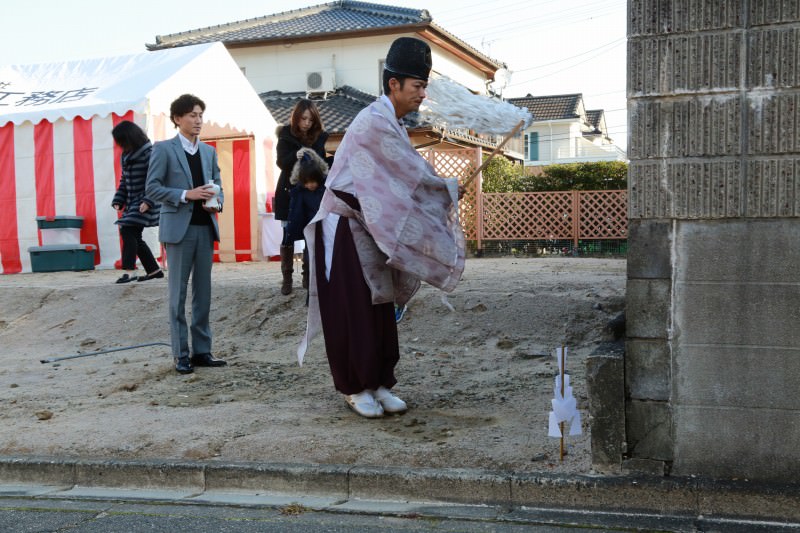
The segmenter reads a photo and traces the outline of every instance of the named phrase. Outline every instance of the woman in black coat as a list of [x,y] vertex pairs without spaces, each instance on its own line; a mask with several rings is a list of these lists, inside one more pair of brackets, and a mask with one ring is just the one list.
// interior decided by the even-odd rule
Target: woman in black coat
[[281,170],[276,187],[273,206],[276,220],[280,220],[284,229],[283,239],[280,248],[282,279],[281,293],[285,295],[290,294],[292,289],[293,260],[294,242],[287,231],[291,188],[290,176],[295,165],[302,153],[301,148],[311,148],[320,158],[325,159],[325,145],[328,135],[324,130],[317,106],[310,100],[301,98],[295,105],[291,113],[288,125],[279,126],[276,133],[278,138],[276,149],[278,166]]
[[[144,281],[155,278],[163,278],[164,274],[142,236],[144,228],[158,225],[160,205],[145,196],[145,186],[152,146],[145,132],[131,121],[122,121],[112,129],[112,136],[116,144],[122,149],[121,164],[122,171],[119,186],[112,201],[112,208],[123,212],[117,222],[122,240],[122,268],[125,272],[116,283],[125,283],[137,280]],[[136,267],[137,255],[145,269],[147,275],[138,277],[132,275]]]

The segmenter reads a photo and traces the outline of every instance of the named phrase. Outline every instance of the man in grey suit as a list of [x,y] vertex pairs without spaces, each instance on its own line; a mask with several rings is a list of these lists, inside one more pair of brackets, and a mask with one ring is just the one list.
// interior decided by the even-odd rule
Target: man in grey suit
[[[162,204],[159,229],[159,240],[165,243],[169,270],[168,282],[171,343],[176,372],[184,374],[194,372],[194,366],[225,366],[226,362],[211,355],[212,337],[209,322],[211,291],[211,276],[214,242],[219,240],[217,213],[221,210],[222,200],[221,180],[216,151],[210,146],[198,140],[203,121],[204,102],[194,95],[184,93],[170,105],[170,118],[179,132],[173,139],[154,143],[146,183],[146,193],[149,198]],[[188,282],[191,273],[192,281],[192,317],[191,330],[192,350],[189,349],[185,304]]]

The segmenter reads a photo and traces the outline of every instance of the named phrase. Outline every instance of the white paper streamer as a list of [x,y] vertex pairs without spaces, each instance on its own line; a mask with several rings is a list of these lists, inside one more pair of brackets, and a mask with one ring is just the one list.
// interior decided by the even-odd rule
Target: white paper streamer
[[447,294],[443,293],[442,293],[441,297],[441,301],[444,306],[451,312],[455,312],[455,308],[449,302],[447,296]]
[[508,134],[521,121],[525,121],[524,128],[532,123],[533,117],[529,111],[496,98],[471,93],[467,88],[444,76],[431,76],[427,89],[427,97],[423,102],[419,112],[422,119],[442,128],[455,129],[463,128],[473,130],[479,133],[503,135]]
[[[549,415],[548,436],[557,438],[563,436],[561,431],[560,424],[564,422],[569,422],[569,435],[580,435],[582,431],[580,413],[577,409],[577,403],[574,397],[572,388],[570,384],[570,376],[564,372],[562,365],[566,366],[566,360],[567,350],[564,346],[562,359],[561,348],[556,348],[556,356],[558,360],[559,374],[555,376],[554,389],[554,399],[551,400],[552,410]],[[563,375],[564,389],[562,395],[562,373]]]

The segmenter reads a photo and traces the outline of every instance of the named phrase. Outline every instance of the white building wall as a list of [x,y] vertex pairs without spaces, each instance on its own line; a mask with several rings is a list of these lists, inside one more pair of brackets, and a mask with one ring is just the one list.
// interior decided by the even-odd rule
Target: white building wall
[[[258,93],[276,90],[283,92],[305,91],[306,73],[318,71],[334,71],[336,87],[347,85],[370,94],[381,94],[380,65],[393,40],[400,35],[391,35],[299,43],[288,45],[268,45],[244,48],[231,48],[229,51],[237,64],[245,69],[245,75]],[[433,70],[445,75],[475,91],[485,92],[484,76],[479,71],[465,64],[449,53],[432,45]]]
[[539,134],[539,159],[527,159],[528,153],[527,148],[521,152],[526,156],[525,164],[533,166],[543,166],[551,164],[593,161],[626,161],[626,154],[615,145],[611,144],[595,144],[588,140],[583,138],[581,126],[577,120],[562,120],[535,122],[526,131],[527,135],[534,132]]
[[464,63],[448,52],[439,49],[433,45],[432,50],[433,72],[446,76],[458,83],[479,94],[487,94],[486,79],[482,72]]
[[568,149],[564,150],[563,157],[567,157],[572,158],[577,157],[579,149],[579,144],[584,142],[582,132],[582,124],[578,121],[576,121],[570,125],[570,136],[568,144]]
[[[539,158],[534,164],[544,164],[541,162],[549,162],[556,161],[565,152],[569,151],[571,132],[571,123],[564,121],[543,121],[533,123],[526,132],[529,134],[533,132],[538,133],[539,149]],[[532,161],[526,159],[526,163],[531,163]],[[523,153],[528,154],[527,148]]]

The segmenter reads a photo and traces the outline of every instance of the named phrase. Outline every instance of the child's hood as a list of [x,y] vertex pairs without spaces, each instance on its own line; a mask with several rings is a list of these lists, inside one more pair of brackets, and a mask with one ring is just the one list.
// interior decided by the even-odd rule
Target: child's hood
[[[329,169],[328,164],[313,150],[309,148],[302,148],[301,150],[310,157],[313,164],[318,167],[323,175],[327,176]],[[293,168],[290,177],[290,183],[293,185],[299,184],[300,160],[298,159]]]

